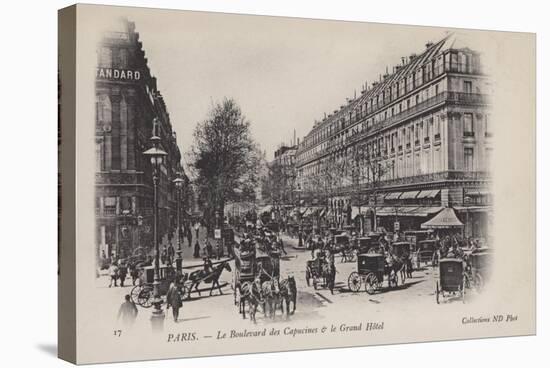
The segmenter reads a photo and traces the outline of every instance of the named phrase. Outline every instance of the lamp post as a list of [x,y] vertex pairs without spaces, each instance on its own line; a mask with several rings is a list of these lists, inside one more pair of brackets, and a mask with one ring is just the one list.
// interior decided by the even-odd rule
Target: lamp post
[[176,233],[177,239],[177,250],[176,269],[181,272],[182,262],[182,253],[180,231],[181,224],[181,220],[180,211],[181,213],[180,203],[182,199],[182,190],[184,181],[181,176],[181,173],[177,173],[177,177],[173,181],[176,188],[176,199],[177,221],[177,229]]
[[153,302],[154,308],[151,316],[151,320],[153,331],[161,331],[163,328],[163,324],[165,316],[162,307],[162,300],[160,296],[159,283],[160,285],[159,264],[159,253],[158,230],[158,187],[160,176],[160,168],[167,153],[159,147],[161,138],[155,135],[150,138],[153,147],[142,153],[149,158],[152,165],[153,187],[153,199],[154,204],[153,211],[153,215],[154,219],[153,224],[153,239],[155,252],[154,269],[153,296],[154,297]]

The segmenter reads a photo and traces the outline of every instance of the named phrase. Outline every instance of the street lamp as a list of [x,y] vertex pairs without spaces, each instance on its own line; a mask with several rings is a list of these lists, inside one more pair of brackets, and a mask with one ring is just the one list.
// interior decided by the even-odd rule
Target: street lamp
[[176,233],[177,237],[177,255],[176,266],[177,270],[181,271],[182,263],[182,253],[180,231],[181,224],[180,215],[181,210],[180,207],[180,203],[182,200],[182,190],[184,182],[182,178],[182,174],[178,172],[176,179],[172,180],[176,188],[176,196],[177,218],[177,229]]
[[160,282],[159,267],[159,253],[158,230],[158,187],[160,176],[160,168],[167,153],[159,147],[161,138],[155,135],[150,138],[153,147],[142,153],[149,158],[152,165],[154,207],[153,212],[154,219],[153,224],[153,238],[155,251],[154,270],[153,295],[153,302],[154,308],[151,317],[152,326],[154,331],[162,331],[165,314],[162,309],[162,300],[160,296],[159,286]]

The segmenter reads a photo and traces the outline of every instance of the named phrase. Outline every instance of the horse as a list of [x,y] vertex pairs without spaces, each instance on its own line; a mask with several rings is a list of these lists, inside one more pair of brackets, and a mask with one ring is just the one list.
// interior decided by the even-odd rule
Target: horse
[[190,292],[194,285],[196,291],[201,295],[199,288],[198,288],[201,282],[208,284],[212,284],[210,291],[209,296],[213,296],[212,295],[213,290],[217,287],[221,296],[223,293],[221,287],[219,283],[219,279],[223,270],[231,271],[232,270],[230,266],[227,262],[222,262],[211,268],[211,272],[204,269],[194,271],[187,275],[186,280],[192,281],[192,286],[189,288]]
[[396,287],[398,284],[398,277],[400,273],[402,276],[402,281],[404,284],[405,280],[404,273],[405,265],[403,261],[392,254],[388,253],[386,257],[385,264],[386,262],[385,268],[385,272],[388,276],[388,286],[391,287],[391,281],[395,278]]
[[248,302],[249,309],[250,319],[256,323],[255,315],[258,307],[261,301],[261,294],[259,288],[259,282],[251,281],[247,281],[239,285],[240,294],[239,307],[239,314],[240,312],[245,320],[246,316],[246,302]]
[[[294,276],[289,276],[282,280],[279,285],[280,292],[281,298],[281,310],[283,306],[282,300],[284,300],[286,307],[286,315],[288,320],[290,314],[294,314],[296,309],[297,290],[296,283]],[[292,302],[293,306],[292,313],[290,310],[290,304]]]
[[270,280],[264,281],[261,285],[261,295],[263,299],[262,308],[264,312],[264,317],[267,317],[267,307],[269,307],[269,318],[274,319],[276,311],[277,306],[281,304],[281,297],[280,292],[279,281],[274,278]]
[[[259,304],[263,302],[261,292],[261,287],[259,284],[259,279],[253,282],[249,283],[250,285],[247,295],[245,300],[248,300],[249,305],[249,309],[250,319],[252,321],[256,324],[256,314]],[[244,316],[244,304],[243,306],[243,318]]]

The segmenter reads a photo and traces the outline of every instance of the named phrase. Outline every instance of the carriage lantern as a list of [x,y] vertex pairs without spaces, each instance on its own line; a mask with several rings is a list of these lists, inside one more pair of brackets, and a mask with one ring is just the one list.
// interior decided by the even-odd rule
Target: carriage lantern
[[[153,227],[153,237],[155,253],[154,270],[153,295],[154,297],[153,303],[154,307],[151,318],[153,330],[158,331],[162,330],[164,318],[164,313],[162,309],[162,300],[160,296],[159,287],[160,278],[159,275],[159,253],[158,230],[158,192],[157,188],[159,182],[160,168],[167,153],[159,147],[161,138],[155,135],[150,138],[153,147],[142,153],[149,158],[152,165],[153,187],[154,204],[153,213],[154,220]],[[155,127],[158,122],[156,118],[153,123]]]

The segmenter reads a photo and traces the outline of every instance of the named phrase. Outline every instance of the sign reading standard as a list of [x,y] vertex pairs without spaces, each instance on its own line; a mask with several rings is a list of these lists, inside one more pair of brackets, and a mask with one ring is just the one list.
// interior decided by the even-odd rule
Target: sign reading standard
[[139,71],[126,70],[122,69],[102,68],[97,68],[97,73],[96,77],[104,79],[121,80],[125,80],[136,81],[140,80],[141,75]]

